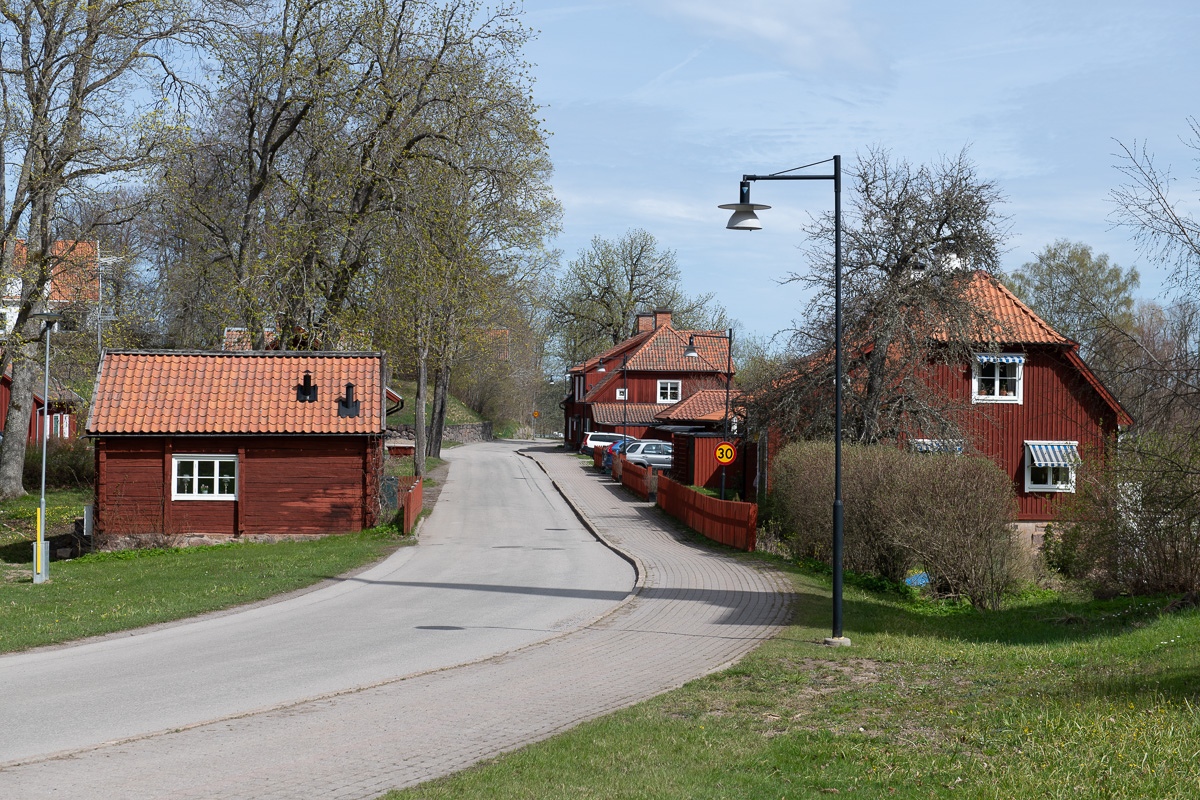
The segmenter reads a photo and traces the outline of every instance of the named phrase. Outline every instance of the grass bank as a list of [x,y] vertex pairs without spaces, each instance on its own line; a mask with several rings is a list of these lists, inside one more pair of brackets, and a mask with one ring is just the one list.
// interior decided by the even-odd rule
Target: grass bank
[[390,800],[410,798],[758,798],[774,800],[848,794],[873,798],[1192,798],[1200,796],[1200,716],[1195,709],[1200,682],[1200,611],[1159,615],[1167,599],[1098,601],[1033,592],[999,612],[980,612],[847,587],[843,609],[853,648],[825,648],[818,643],[830,630],[830,589],[827,576],[784,564],[798,597],[793,625],[730,669],[449,778],[387,795]]
[[352,534],[330,536],[311,541],[270,544],[241,543],[202,547],[99,553],[49,564],[49,582],[32,585],[30,538],[24,534],[9,535],[0,550],[0,652],[9,652],[168,621],[256,601],[303,587],[377,560],[403,542],[392,529],[378,529]]
[[[416,381],[401,381],[391,384],[405,399],[405,408],[387,417],[387,424],[391,426],[415,424],[415,411]],[[482,417],[452,395],[447,399],[447,413],[446,424],[451,425],[475,423],[483,421]],[[432,418],[433,409],[432,400],[432,382],[428,387],[428,397],[426,403],[426,423]]]

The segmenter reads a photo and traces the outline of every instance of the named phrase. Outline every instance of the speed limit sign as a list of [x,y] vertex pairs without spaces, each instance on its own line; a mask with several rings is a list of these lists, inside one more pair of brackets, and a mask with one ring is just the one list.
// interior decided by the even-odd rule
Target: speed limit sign
[[736,449],[730,442],[722,442],[715,448],[715,457],[719,464],[726,465],[733,463],[736,458]]

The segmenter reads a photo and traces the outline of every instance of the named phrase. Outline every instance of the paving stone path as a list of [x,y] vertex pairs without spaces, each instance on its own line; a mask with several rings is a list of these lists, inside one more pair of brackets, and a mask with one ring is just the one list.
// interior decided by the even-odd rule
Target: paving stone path
[[405,678],[268,711],[0,769],[0,796],[16,798],[60,797],[134,798],[367,798],[453,772],[663,692],[735,662],[784,624],[791,599],[783,577],[683,540],[658,512],[559,449],[534,446],[527,448],[594,531],[638,564],[639,581],[634,593],[613,612],[581,629],[481,662]]

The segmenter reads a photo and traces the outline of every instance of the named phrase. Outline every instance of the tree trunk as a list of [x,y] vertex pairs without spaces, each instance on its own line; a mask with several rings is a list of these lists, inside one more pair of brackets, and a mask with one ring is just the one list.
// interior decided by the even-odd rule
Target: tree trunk
[[433,417],[431,422],[428,448],[428,454],[433,457],[440,457],[447,412],[448,400],[448,391],[451,370],[447,361],[439,366],[435,378],[433,405]]
[[426,426],[427,366],[429,348],[425,346],[418,349],[416,392],[414,413],[415,417],[414,475],[422,477],[426,474],[426,451],[427,443]]
[[10,499],[27,494],[23,485],[23,475],[30,420],[34,407],[34,391],[37,380],[36,357],[36,341],[23,346],[21,355],[13,359],[11,393],[4,429],[4,436],[0,446],[0,499]]

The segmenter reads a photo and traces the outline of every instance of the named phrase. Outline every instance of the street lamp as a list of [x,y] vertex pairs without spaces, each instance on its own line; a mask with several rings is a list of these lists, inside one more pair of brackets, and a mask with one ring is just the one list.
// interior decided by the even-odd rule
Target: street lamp
[[[755,213],[770,207],[750,203],[750,181],[767,180],[832,180],[834,185],[835,247],[834,267],[835,271],[835,496],[833,504],[833,624],[832,637],[826,638],[825,643],[829,645],[850,645],[850,640],[843,636],[842,603],[843,577],[843,510],[841,476],[842,454],[842,309],[841,286],[841,156],[836,154],[830,159],[767,175],[742,175],[739,202],[718,206],[733,212],[727,224],[729,230],[759,230],[762,226]],[[833,165],[833,174],[787,174],[831,161]]]
[[[725,411],[723,421],[723,441],[727,441],[729,436],[729,424],[730,386],[732,370],[731,360],[733,329],[729,328],[724,335],[716,334],[692,333],[689,338],[689,343],[683,355],[688,358],[699,358],[699,354],[696,350],[694,344],[694,338],[698,336],[706,338],[723,339],[727,340],[727,369],[725,375],[726,390],[725,397]],[[721,485],[720,500],[726,500],[726,465],[721,464]]]
[[36,584],[46,582],[48,570],[48,544],[45,540],[46,510],[46,473],[47,447],[50,430],[49,368],[50,334],[53,324],[65,318],[62,314],[48,312],[30,313],[30,318],[42,321],[45,340],[44,386],[43,399],[43,416],[44,420],[42,442],[41,487],[40,508],[33,559],[34,567],[33,582]]

